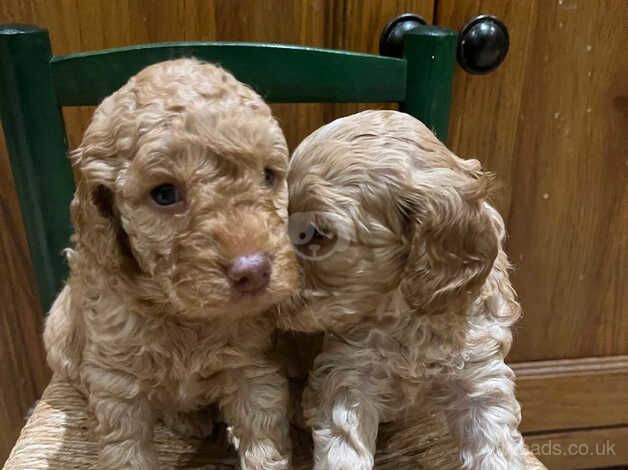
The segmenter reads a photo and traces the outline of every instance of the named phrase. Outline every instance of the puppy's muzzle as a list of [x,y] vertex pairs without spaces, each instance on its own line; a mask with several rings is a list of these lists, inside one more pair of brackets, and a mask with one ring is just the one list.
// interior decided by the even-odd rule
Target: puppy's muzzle
[[257,252],[252,254],[243,256],[239,256],[235,258],[227,269],[227,275],[231,281],[234,290],[241,294],[254,295],[262,292],[268,285],[270,281],[272,269],[272,264],[267,254],[263,252]]

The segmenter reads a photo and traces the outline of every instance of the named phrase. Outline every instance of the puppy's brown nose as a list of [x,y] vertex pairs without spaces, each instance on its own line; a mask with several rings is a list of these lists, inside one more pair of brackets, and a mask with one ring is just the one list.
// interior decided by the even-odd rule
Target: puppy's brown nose
[[253,254],[235,258],[227,271],[227,275],[231,280],[235,289],[240,293],[251,294],[255,294],[262,290],[269,284],[271,272],[271,263],[267,254],[262,252],[258,252]]

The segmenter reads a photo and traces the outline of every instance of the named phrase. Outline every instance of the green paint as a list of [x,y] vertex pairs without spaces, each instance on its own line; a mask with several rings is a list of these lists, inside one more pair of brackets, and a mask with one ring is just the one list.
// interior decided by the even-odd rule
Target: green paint
[[453,78],[456,54],[457,34],[450,30],[432,26],[421,26],[407,33],[404,38],[404,57],[407,61],[407,81],[406,100],[401,104],[400,109],[418,118],[434,131],[441,141],[447,142]]
[[61,251],[67,247],[71,228],[69,216],[69,206],[73,191],[73,179],[66,153],[65,133],[62,119],[55,96],[49,66],[51,50],[47,31],[34,27],[24,26],[13,27],[0,27],[0,112],[15,183],[28,240],[33,267],[35,271],[41,303],[46,311],[58,293],[67,274],[67,268]]
[[375,102],[400,101],[405,98],[406,62],[400,59],[348,52],[273,44],[251,43],[163,43],[84,53],[55,58],[51,63],[57,95],[60,103],[65,106],[84,105],[94,105],[119,88],[132,76],[146,66],[166,60],[184,57],[193,57],[210,62],[220,64],[243,82],[250,84],[269,102]]

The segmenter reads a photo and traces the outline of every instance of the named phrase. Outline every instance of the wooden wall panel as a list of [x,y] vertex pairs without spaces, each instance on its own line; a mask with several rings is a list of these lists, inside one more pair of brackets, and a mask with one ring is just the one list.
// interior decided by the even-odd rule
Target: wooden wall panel
[[498,0],[476,0],[472,1],[438,0],[436,24],[459,30],[472,18],[481,13],[494,14],[507,25],[510,37],[510,50],[504,63],[495,71],[486,75],[471,75],[457,67],[455,76],[450,124],[449,145],[462,156],[479,158],[487,168],[496,173],[502,186],[496,202],[504,218],[508,218],[511,196],[513,155],[520,118],[523,97],[522,93],[529,46],[532,41],[534,24],[537,13],[537,4],[533,1],[518,2]]
[[523,417],[521,427],[522,432],[535,432],[565,429],[577,429],[623,425],[628,424],[628,403],[626,399],[628,391],[628,356],[609,356],[603,357],[528,362],[512,364],[517,377],[517,397],[521,403]]
[[[33,291],[34,276],[31,270],[29,252],[15,195],[9,166],[6,158],[0,158],[0,368],[0,463],[4,461],[23,424],[26,412],[40,395],[49,379],[49,371],[45,363],[45,355],[40,337],[42,332],[42,318],[39,302]],[[0,130],[0,148],[4,148],[3,134]]]
[[514,192],[518,202],[512,205],[510,221],[511,239],[510,252],[519,265],[514,277],[527,310],[513,357],[522,359],[567,358],[628,353],[628,309],[626,232],[628,228],[627,143],[628,57],[623,46],[628,40],[628,30],[625,26],[626,3],[621,0],[605,1],[603,9],[598,2],[543,3],[543,14],[538,15],[534,44],[529,57],[523,94],[526,98],[522,111],[525,122],[517,136]]
[[627,160],[628,58],[624,46],[628,40],[628,30],[625,26],[626,7],[623,0],[596,2],[576,1],[438,0],[437,23],[458,29],[472,17],[481,13],[494,14],[504,20],[511,34],[511,48],[505,63],[495,73],[485,76],[471,76],[459,70],[456,77],[452,117],[451,142],[453,149],[463,156],[477,156],[503,181],[503,193],[497,204],[507,220],[510,236],[508,250],[515,267],[513,279],[524,309],[524,316],[516,328],[510,361],[523,361],[628,354],[628,305],[626,243],[628,223]]
[[524,437],[529,447],[548,469],[559,470],[603,468],[609,470],[627,470],[625,465],[628,460],[628,427],[622,426],[588,430],[573,430],[558,432],[538,434]]
[[[76,52],[151,42],[189,40],[254,41],[277,42],[339,48],[376,53],[381,30],[392,17],[407,11],[417,12],[431,22],[434,0],[119,0],[0,0],[0,23],[33,23],[49,29],[54,54],[59,55]],[[48,378],[41,341],[41,313],[34,296],[30,263],[4,143],[0,142],[0,271],[5,281],[0,288],[0,362],[7,364],[0,374],[0,463],[4,459],[17,434],[26,411],[40,393]],[[284,129],[291,147],[295,146],[304,136],[327,121],[358,109],[357,105],[284,104],[272,106]],[[63,110],[71,148],[77,146],[92,113],[93,108],[71,108]]]
[[[333,26],[334,34],[329,47],[337,49],[353,50],[375,54],[379,54],[379,42],[381,31],[390,20],[401,13],[411,12],[421,15],[428,23],[432,22],[434,11],[434,3],[421,0],[401,0],[385,2],[378,0],[345,0],[334,3]],[[337,117],[347,115],[368,109],[398,109],[396,103],[371,103],[367,104],[352,103],[348,104],[336,104],[328,107],[324,122],[329,122]]]

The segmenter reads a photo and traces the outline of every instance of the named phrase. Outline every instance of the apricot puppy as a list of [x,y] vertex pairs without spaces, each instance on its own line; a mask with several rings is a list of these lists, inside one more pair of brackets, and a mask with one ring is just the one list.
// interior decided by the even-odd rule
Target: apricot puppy
[[463,468],[480,470],[515,470],[524,468],[528,453],[518,429],[521,409],[514,395],[513,373],[503,360],[511,345],[511,326],[521,313],[508,277],[508,260],[502,249],[505,231],[501,216],[487,201],[491,179],[476,160],[462,160],[449,151],[422,123],[407,114],[391,111],[368,111],[337,120],[315,131],[298,146],[288,166],[290,233],[301,257],[304,279],[304,307],[281,318],[289,329],[326,332],[322,353],[316,359],[303,400],[305,419],[313,429],[315,470],[372,470],[379,423],[395,419],[420,400],[443,409],[458,445]]
[[271,346],[272,320],[265,311],[291,293],[297,281],[296,263],[287,234],[287,146],[282,132],[262,98],[221,68],[189,58],[155,64],[141,71],[99,105],[80,146],[71,156],[80,180],[71,206],[75,233],[72,247],[66,251],[71,273],[48,318],[44,337],[50,365],[55,373],[66,376],[84,390],[97,420],[97,433],[102,443],[99,464],[104,469],[157,469],[159,463],[152,444],[153,425],[158,418],[183,433],[204,434],[212,430],[205,407],[216,402],[232,430],[243,469],[287,469],[291,458],[287,422],[287,384],[277,365],[265,356]]

